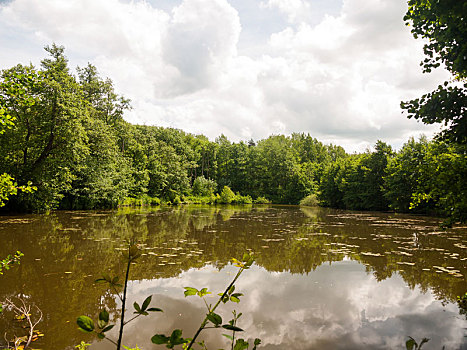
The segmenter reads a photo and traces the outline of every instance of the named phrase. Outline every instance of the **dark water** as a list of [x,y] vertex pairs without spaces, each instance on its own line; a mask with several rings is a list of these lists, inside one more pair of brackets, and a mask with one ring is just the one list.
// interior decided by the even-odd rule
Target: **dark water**
[[[213,293],[206,302],[215,304],[216,294],[225,288],[237,270],[228,261],[250,250],[256,254],[256,264],[244,273],[236,285],[238,291],[245,294],[239,304],[230,303],[218,309],[225,321],[230,320],[232,308],[244,313],[237,324],[245,330],[243,338],[261,338],[263,349],[402,349],[409,335],[420,341],[423,337],[431,338],[423,349],[467,349],[467,322],[457,306],[456,297],[467,292],[467,228],[456,228],[443,232],[439,230],[437,219],[400,215],[289,207],[211,207],[189,206],[177,208],[88,212],[53,212],[47,215],[35,215],[0,217],[0,258],[20,249],[25,255],[20,264],[0,277],[0,299],[21,295],[42,310],[44,318],[37,328],[46,335],[33,346],[42,349],[72,349],[83,340],[93,344],[90,349],[115,349],[110,343],[78,331],[75,320],[81,314],[96,317],[101,306],[114,311],[120,304],[115,294],[92,282],[103,273],[124,276],[124,262],[119,257],[127,239],[138,239],[146,253],[130,270],[129,308],[135,300],[141,303],[147,295],[153,295],[152,305],[165,311],[138,319],[126,326],[124,343],[144,350],[166,348],[150,344],[151,335],[182,327],[185,337],[192,336],[205,314],[205,305],[199,297],[183,297],[183,286],[208,287]],[[227,340],[219,330],[206,330],[203,335],[210,349],[227,348]],[[0,333],[19,331],[5,315],[0,321]]]

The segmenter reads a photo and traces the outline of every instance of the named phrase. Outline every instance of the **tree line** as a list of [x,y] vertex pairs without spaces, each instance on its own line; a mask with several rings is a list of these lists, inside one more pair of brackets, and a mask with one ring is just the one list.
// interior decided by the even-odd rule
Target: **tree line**
[[149,203],[169,202],[173,203],[188,202],[200,197],[209,198],[205,201],[229,203],[237,198],[240,203],[250,203],[257,198],[283,204],[296,204],[306,196],[315,195],[321,205],[339,208],[365,210],[389,210],[447,215],[464,221],[467,210],[466,188],[467,168],[465,146],[448,140],[411,139],[397,153],[381,140],[376,143],[374,150],[359,154],[349,154],[340,146],[326,145],[308,134],[274,135],[260,141],[232,142],[222,135],[212,141],[202,135],[193,135],[177,129],[131,124],[123,119],[124,111],[130,109],[130,101],[116,93],[111,79],[103,79],[92,64],[77,69],[75,75],[70,69],[62,46],[53,45],[45,48],[48,54],[38,69],[32,65],[20,65],[1,71],[0,102],[8,123],[0,136],[0,174],[7,174],[19,184],[36,186],[32,193],[18,193],[6,204],[8,210],[86,209],[114,207],[128,199],[150,198]]

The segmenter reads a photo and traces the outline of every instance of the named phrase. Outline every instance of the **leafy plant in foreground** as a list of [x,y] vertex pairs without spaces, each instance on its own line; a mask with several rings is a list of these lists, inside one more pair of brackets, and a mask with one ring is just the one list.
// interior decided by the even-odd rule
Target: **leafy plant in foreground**
[[[235,293],[235,283],[245,269],[249,269],[254,262],[254,258],[245,252],[241,261],[234,258],[232,260],[235,266],[240,267],[234,278],[223,293],[218,294],[220,297],[214,306],[208,304],[204,297],[210,293],[206,287],[199,290],[193,287],[185,287],[184,297],[197,295],[202,298],[208,311],[205,318],[200,325],[193,338],[182,338],[182,330],[178,329],[174,330],[170,336],[159,334],[154,335],[150,340],[155,344],[165,344],[167,348],[171,349],[178,345],[183,345],[183,349],[188,350],[192,348],[201,332],[205,329],[212,328],[220,328],[232,331],[232,336],[223,334],[232,341],[231,350],[247,350],[250,344],[243,339],[235,340],[235,332],[241,332],[244,330],[236,326],[236,323],[241,314],[236,315],[236,311],[233,312],[234,318],[224,325],[221,316],[214,312],[221,303],[234,302],[239,304],[242,293]],[[253,350],[261,343],[260,339],[255,339]],[[196,343],[206,349],[204,341]]]
[[417,343],[414,338],[413,338],[409,336],[408,338],[409,338],[406,342],[406,349],[409,350],[421,350],[423,345],[429,341],[431,339],[425,338],[423,338],[419,345],[418,343]]
[[[254,261],[254,258],[248,254],[244,254],[241,261],[234,258],[231,260],[239,269],[234,278],[223,293],[219,293],[219,298],[214,306],[208,304],[204,298],[207,295],[212,293],[206,288],[198,289],[191,287],[185,287],[185,297],[196,295],[203,299],[208,311],[205,318],[198,329],[193,338],[182,338],[182,330],[178,329],[173,330],[169,336],[162,334],[156,334],[150,340],[155,344],[164,345],[171,349],[179,345],[183,345],[183,349],[188,350],[192,348],[201,332],[205,329],[210,328],[218,328],[233,332],[230,334],[222,334],[227,338],[231,340],[231,350],[247,350],[249,347],[249,343],[243,339],[235,339],[236,333],[244,331],[237,326],[237,321],[242,314],[237,314],[234,309],[233,314],[234,318],[227,323],[223,324],[222,317],[214,312],[221,303],[233,302],[238,303],[243,295],[242,293],[235,292],[235,283],[243,271],[250,268]],[[95,283],[107,283],[112,290],[116,292],[121,301],[122,305],[120,313],[120,323],[119,336],[117,341],[108,338],[105,333],[111,330],[115,325],[109,323],[110,316],[107,310],[104,309],[100,311],[97,322],[87,316],[83,315],[78,317],[77,322],[80,330],[86,333],[95,333],[99,339],[106,339],[115,345],[117,350],[123,348],[129,350],[140,350],[137,346],[134,348],[130,348],[121,344],[124,326],[135,319],[142,315],[146,316],[151,312],[162,312],[160,308],[149,307],[151,302],[152,296],[148,296],[140,306],[136,301],[133,305],[135,311],[133,313],[135,316],[125,322],[125,309],[130,266],[142,254],[136,244],[130,243],[128,249],[128,253],[125,257],[127,261],[126,272],[123,287],[123,294],[118,293],[118,288],[123,286],[118,283],[119,279],[117,275],[115,278],[105,274],[102,278],[97,279]],[[75,347],[81,350],[86,349],[89,344],[83,342]],[[255,339],[253,350],[255,350],[260,343],[260,339]],[[206,350],[207,348],[203,341],[196,343]]]
[[20,258],[25,255],[22,252],[18,251],[13,255],[10,255],[10,254],[4,259],[0,260],[0,275],[2,275],[4,269],[7,270],[14,264],[19,264],[20,262]]
[[[137,318],[141,316],[147,316],[151,312],[163,312],[160,308],[149,307],[151,302],[152,296],[148,296],[140,306],[136,301],[133,305],[135,311],[133,312],[134,316],[125,322],[125,317],[127,293],[127,286],[129,278],[130,265],[136,261],[141,256],[141,252],[137,245],[131,242],[128,247],[127,255],[125,255],[126,261],[126,271],[122,294],[121,296],[117,289],[123,286],[118,283],[119,279],[119,276],[111,277],[105,273],[102,278],[97,279],[95,283],[104,283],[108,284],[110,288],[114,290],[122,303],[120,315],[120,326],[118,339],[115,341],[107,337],[105,333],[111,330],[115,325],[109,323],[109,314],[107,310],[103,309],[99,314],[97,322],[97,327],[92,318],[83,315],[78,317],[77,322],[80,330],[86,333],[96,333],[99,339],[106,339],[116,345],[116,349],[121,350],[122,344],[123,330],[125,325]],[[123,346],[126,350],[130,348]]]

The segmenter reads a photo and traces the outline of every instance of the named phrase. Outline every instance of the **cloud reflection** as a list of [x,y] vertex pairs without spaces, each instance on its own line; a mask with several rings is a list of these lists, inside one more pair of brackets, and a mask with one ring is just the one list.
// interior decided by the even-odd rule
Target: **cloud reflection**
[[[225,322],[230,319],[232,308],[244,313],[238,325],[246,330],[242,337],[252,339],[258,337],[262,339],[262,349],[359,349],[363,348],[380,349],[403,348],[408,335],[420,340],[424,337],[430,337],[429,348],[461,349],[467,346],[463,331],[466,321],[458,317],[456,304],[444,305],[429,292],[423,294],[418,288],[410,289],[399,275],[377,282],[373,275],[367,273],[364,266],[352,261],[343,261],[327,265],[323,265],[307,275],[291,274],[287,272],[271,273],[257,266],[244,272],[235,289],[245,294],[240,304],[220,306],[219,311]],[[131,282],[130,291],[130,302],[141,301],[149,294],[153,294],[153,305],[164,309],[164,313],[138,319],[126,329],[127,345],[137,344],[144,349],[155,348],[150,342],[151,336],[157,333],[167,333],[176,328],[184,329],[184,336],[192,336],[205,314],[204,303],[197,297],[183,298],[183,286],[192,286],[198,288],[207,287],[214,293],[207,299],[208,303],[215,303],[217,292],[222,291],[233,276],[235,269],[230,265],[219,272],[212,265],[201,269],[192,269],[174,278]],[[211,349],[227,346],[221,331],[206,330],[202,335]],[[97,347],[101,349],[112,349],[101,341]]]

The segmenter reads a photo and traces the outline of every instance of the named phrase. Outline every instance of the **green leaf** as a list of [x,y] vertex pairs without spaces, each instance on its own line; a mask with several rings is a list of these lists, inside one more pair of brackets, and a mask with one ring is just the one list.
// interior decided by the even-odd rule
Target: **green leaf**
[[152,312],[163,312],[163,310],[159,308],[155,308],[154,307],[147,309],[147,311]]
[[257,346],[261,343],[261,340],[258,338],[257,337],[254,341],[254,346],[252,350],[256,350]]
[[410,339],[406,341],[406,350],[413,350],[415,345],[416,345],[416,343],[414,339],[410,337],[409,337]]
[[133,305],[134,307],[135,311],[136,309],[136,313],[141,313],[142,310],[141,309],[138,303],[136,302],[135,301]]
[[141,310],[144,311],[146,310],[150,303],[152,298],[152,295],[151,295],[147,297],[144,301],[141,307]]
[[202,297],[208,294],[210,294],[212,293],[207,291],[209,290],[206,288],[202,288],[197,294],[201,297]]
[[137,245],[131,245],[129,249],[129,258],[131,261],[136,260],[140,255],[141,257],[141,252]]
[[172,332],[172,333],[169,341],[171,345],[177,345],[182,344],[186,342],[186,340],[181,337],[182,333],[182,330],[178,329],[177,329]]
[[162,334],[155,334],[151,339],[152,343],[157,344],[167,344],[170,338]]
[[107,327],[103,328],[101,332],[103,333],[108,331],[112,329],[114,326],[115,325],[108,325]]
[[101,333],[98,333],[97,336],[99,339],[104,339],[105,338],[105,334]]
[[185,291],[184,293],[185,297],[198,294],[199,291],[195,288],[191,287],[184,287]]
[[229,290],[228,293],[230,296],[235,290],[235,285],[232,285]]
[[119,279],[119,278],[120,277],[116,276],[112,279],[111,284],[112,284],[116,285]]
[[248,253],[244,253],[242,259],[243,262],[248,262],[246,261],[250,260],[250,255]]
[[227,334],[222,334],[222,335],[232,341],[233,339],[233,337]]
[[87,316],[79,316],[77,320],[77,323],[80,329],[81,330],[85,332],[92,332],[94,329],[95,328],[93,320]]
[[208,320],[212,322],[216,327],[222,324],[222,320],[221,316],[215,313],[208,313],[207,316]]
[[228,324],[224,324],[226,325],[222,325],[223,328],[229,330],[237,332],[240,332],[244,330],[240,328],[239,327]]
[[243,350],[248,349],[249,343],[245,341],[242,339],[238,339],[236,342],[235,347],[234,345],[234,350]]
[[109,314],[104,308],[99,314],[98,320],[98,324],[99,328],[103,328],[108,324],[109,320]]

